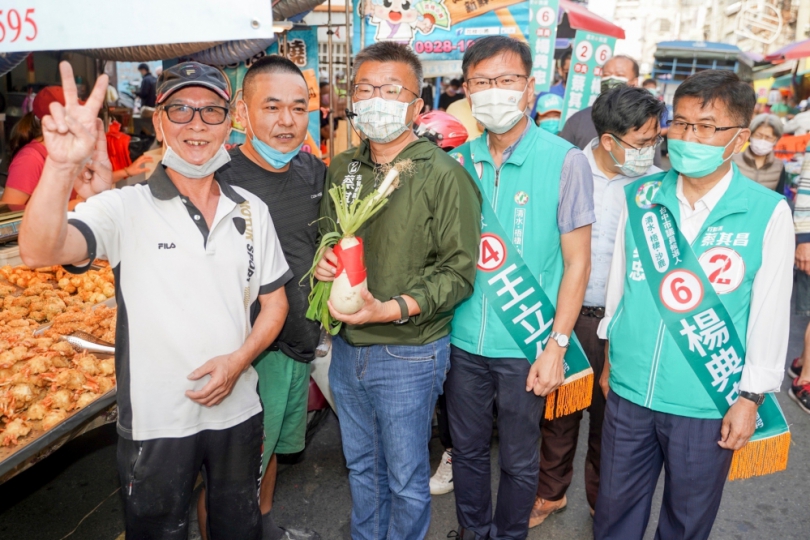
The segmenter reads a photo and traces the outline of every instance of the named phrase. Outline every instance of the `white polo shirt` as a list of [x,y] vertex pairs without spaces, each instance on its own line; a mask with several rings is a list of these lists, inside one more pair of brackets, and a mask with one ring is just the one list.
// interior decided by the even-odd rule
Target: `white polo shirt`
[[188,436],[209,429],[224,429],[237,425],[261,411],[255,370],[251,367],[241,374],[230,395],[217,406],[205,407],[184,396],[186,391],[203,388],[210,376],[192,382],[187,376],[210,359],[237,351],[250,331],[250,308],[260,294],[267,294],[283,286],[292,276],[281,249],[267,206],[256,196],[219,180],[221,194],[210,232],[200,211],[180,193],[160,165],[147,183],[104,192],[79,205],[67,217],[86,237],[91,259],[96,256],[106,257],[115,271],[118,312],[116,335],[116,368],[119,412],[118,429],[120,436],[135,440]]

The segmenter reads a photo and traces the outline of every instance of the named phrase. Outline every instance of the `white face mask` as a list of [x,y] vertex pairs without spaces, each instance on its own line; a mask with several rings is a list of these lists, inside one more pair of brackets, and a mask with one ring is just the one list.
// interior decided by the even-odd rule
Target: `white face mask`
[[386,143],[394,140],[411,127],[410,123],[406,121],[409,106],[417,100],[406,102],[385,100],[380,97],[373,97],[370,99],[354,102],[353,107],[356,116],[352,123],[370,140],[379,143]]
[[209,176],[231,160],[230,156],[225,148],[224,144],[220,147],[215,155],[206,162],[200,165],[195,165],[187,161],[178,155],[168,144],[165,137],[161,122],[161,138],[165,148],[164,155],[161,162],[165,167],[174,170],[185,178],[200,179]]
[[625,147],[617,140],[615,136],[611,135],[616,143],[624,148],[625,156],[625,160],[624,164],[620,164],[611,151],[609,154],[620,171],[624,176],[631,177],[638,177],[644,175],[653,164],[654,160],[656,146],[650,146],[640,149]]
[[497,88],[492,88],[470,94],[472,104],[472,116],[489,131],[496,134],[504,134],[517,124],[524,115],[524,110],[520,108],[519,104],[526,90],[520,91]]
[[758,156],[765,156],[771,153],[774,149],[776,143],[757,138],[750,138],[750,146],[753,153]]

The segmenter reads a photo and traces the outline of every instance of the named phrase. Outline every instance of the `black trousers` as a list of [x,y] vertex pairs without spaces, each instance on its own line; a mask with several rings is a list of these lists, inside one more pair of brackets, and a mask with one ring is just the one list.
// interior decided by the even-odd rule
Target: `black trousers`
[[[537,492],[537,496],[546,500],[557,501],[563,498],[573,478],[573,465],[583,411],[578,412],[549,421],[543,420],[542,430],[540,470]],[[605,360],[605,340],[599,339],[596,333],[601,319],[580,315],[574,329],[594,372],[594,381],[591,404],[589,408],[589,419],[588,444],[584,470],[586,495],[589,506],[595,508],[599,485],[602,428],[605,406],[605,398],[599,383]]]
[[703,540],[708,539],[719,508],[733,453],[718,446],[722,420],[690,418],[652,411],[622,398],[611,391],[608,398],[603,428],[601,464],[601,478],[594,522],[594,540],[642,540],[649,520],[652,499],[662,466],[665,470],[665,487],[655,540]]
[[[453,474],[457,515],[460,526],[474,533],[477,539],[505,540],[527,538],[529,516],[534,501],[539,468],[538,444],[540,435],[540,422],[544,408],[544,399],[525,390],[530,365],[526,358],[489,358],[471,354],[451,346],[451,368],[445,383],[445,389],[453,447]],[[493,428],[493,403],[497,403],[498,418],[500,480],[497,497],[497,505],[493,517],[491,488],[490,447]]]
[[230,539],[259,540],[262,532],[258,496],[260,482],[261,450],[263,435],[262,413],[260,413],[236,426],[222,430],[208,430],[186,437],[136,441],[119,438],[117,452],[117,463],[125,507],[126,533],[127,540],[186,540],[188,535],[188,511],[197,475],[203,469],[206,488],[209,538],[216,540]]
[[445,450],[448,449],[453,448],[452,437],[450,431],[445,392],[438,397],[436,409],[438,434],[440,442]]

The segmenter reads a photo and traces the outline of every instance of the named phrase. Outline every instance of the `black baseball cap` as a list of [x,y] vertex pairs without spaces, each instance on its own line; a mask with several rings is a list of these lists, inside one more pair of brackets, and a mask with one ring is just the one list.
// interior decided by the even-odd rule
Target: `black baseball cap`
[[227,101],[230,101],[229,84],[223,73],[219,69],[196,62],[184,62],[162,71],[157,84],[157,92],[156,103],[160,104],[176,91],[182,88],[190,86],[198,86],[209,88]]

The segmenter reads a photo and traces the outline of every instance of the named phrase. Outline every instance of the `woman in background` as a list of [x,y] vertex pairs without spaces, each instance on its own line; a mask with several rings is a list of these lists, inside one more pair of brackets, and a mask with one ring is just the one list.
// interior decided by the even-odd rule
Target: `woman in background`
[[[50,103],[57,102],[64,105],[64,95],[61,86],[48,86],[37,93],[33,103],[32,112],[26,113],[13,128],[10,135],[9,146],[11,161],[8,172],[8,177],[0,204],[6,204],[13,210],[23,210],[39,181],[47,155],[47,151],[43,142],[41,119],[49,113]],[[153,159],[148,156],[142,156],[128,167],[113,172],[113,180],[117,182],[145,171],[143,166]],[[70,211],[82,200],[73,191],[68,207]]]
[[783,126],[779,117],[771,114],[760,114],[754,117],[750,125],[751,134],[750,143],[746,150],[732,157],[733,161],[744,175],[762,185],[779,193],[784,193],[785,185],[787,178],[783,162],[774,155],[774,146],[783,133]]

